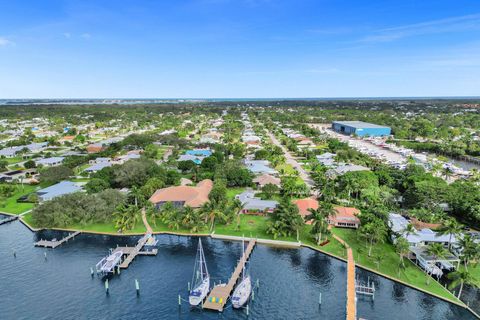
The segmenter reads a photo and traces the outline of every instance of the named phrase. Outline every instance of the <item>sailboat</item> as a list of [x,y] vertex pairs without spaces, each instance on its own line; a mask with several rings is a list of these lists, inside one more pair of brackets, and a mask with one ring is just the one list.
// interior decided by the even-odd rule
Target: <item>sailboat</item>
[[[247,262],[245,261],[242,272],[242,278],[240,282],[236,287],[232,295],[231,299],[233,307],[237,309],[243,307],[248,300],[250,296],[252,288],[250,275],[247,272],[245,267]],[[244,246],[242,241],[242,260],[244,256]]]
[[201,239],[199,241],[196,258],[192,280],[192,288],[189,293],[189,301],[190,305],[194,306],[198,306],[204,300],[208,293],[210,289],[210,277],[208,272],[203,249]]

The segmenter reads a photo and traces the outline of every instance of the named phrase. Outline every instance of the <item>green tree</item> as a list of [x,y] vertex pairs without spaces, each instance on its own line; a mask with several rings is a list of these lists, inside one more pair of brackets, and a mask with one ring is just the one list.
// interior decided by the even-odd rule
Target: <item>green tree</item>
[[109,188],[110,187],[107,181],[97,178],[93,178],[89,180],[89,181],[85,186],[86,191],[91,194],[92,193],[97,193],[104,190]]
[[387,229],[384,222],[377,218],[370,222],[362,225],[359,230],[362,235],[366,238],[369,243],[369,248],[368,255],[370,258],[373,246],[373,245],[380,242],[384,242],[387,234]]
[[463,228],[454,218],[450,218],[444,222],[443,227],[439,230],[438,231],[439,234],[444,235],[449,235],[448,248],[450,251],[452,242],[452,237],[456,237],[462,233],[463,232]]
[[460,286],[457,298],[460,299],[463,291],[464,284],[471,285],[476,285],[477,283],[475,279],[471,273],[467,270],[457,270],[447,275],[448,279],[452,280],[452,281],[449,286],[450,291],[458,286]]
[[62,165],[58,166],[45,168],[40,172],[40,181],[49,184],[53,184],[69,178],[74,175],[72,169]]
[[409,252],[409,245],[408,241],[404,238],[402,237],[400,237],[396,239],[395,248],[400,257],[400,262],[401,266],[405,268],[404,258]]
[[328,220],[330,216],[336,216],[336,211],[331,203],[322,202],[317,209],[309,209],[310,214],[305,217],[305,221],[311,221],[312,227],[310,232],[314,237],[318,246],[322,240],[322,236],[329,232],[328,225]]
[[270,219],[267,224],[267,233],[272,234],[275,239],[281,236],[287,237],[298,231],[304,224],[303,220],[299,214],[298,207],[290,202],[289,198],[283,198],[279,205],[273,213],[270,213]]
[[270,183],[268,183],[262,187],[262,192],[264,196],[265,199],[272,199],[273,196],[277,194],[279,190],[278,186]]

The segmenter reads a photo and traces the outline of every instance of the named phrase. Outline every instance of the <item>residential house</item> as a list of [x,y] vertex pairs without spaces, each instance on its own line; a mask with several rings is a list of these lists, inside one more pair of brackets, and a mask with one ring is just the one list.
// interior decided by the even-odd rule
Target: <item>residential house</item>
[[257,193],[252,190],[247,190],[242,193],[234,197],[239,200],[242,204],[242,208],[241,213],[246,214],[262,215],[264,214],[273,212],[279,204],[277,201],[269,200],[263,200],[254,196]]
[[171,202],[176,207],[184,207],[189,206],[193,208],[198,208],[209,201],[208,197],[213,187],[213,182],[208,179],[200,181],[196,186],[175,186],[159,189],[150,197],[149,201],[153,203],[159,209],[164,203]]
[[[302,199],[294,200],[293,203],[298,207],[299,213],[305,221],[306,215],[307,217],[310,213],[309,209],[315,210],[318,209],[319,205],[318,201],[316,199],[312,198],[304,198],[306,199]],[[307,225],[312,223],[310,221],[306,221]]]
[[361,211],[356,208],[352,207],[347,207],[335,206],[336,215],[331,215],[328,219],[329,224],[338,227],[352,228],[357,229],[360,225],[360,220],[358,217]]
[[40,202],[51,200],[57,197],[68,194],[82,191],[82,187],[73,182],[69,181],[63,181],[56,184],[46,188],[37,191],[36,193],[38,197]]
[[253,181],[256,185],[259,188],[263,188],[265,185],[270,184],[278,186],[280,186],[281,182],[281,180],[280,179],[269,174],[263,174],[253,179]]
[[62,164],[65,158],[63,157],[52,157],[48,158],[45,158],[37,160],[35,160],[36,165],[39,166],[43,166],[50,167],[57,166]]
[[367,171],[371,170],[367,167],[365,167],[360,165],[350,164],[343,164],[345,165],[340,165],[327,171],[326,174],[329,178],[334,178],[338,176],[341,176],[348,172],[363,171]]
[[277,174],[277,171],[273,169],[269,166],[270,162],[267,160],[245,160],[244,163],[248,170],[257,175],[258,174],[268,174],[273,175]]

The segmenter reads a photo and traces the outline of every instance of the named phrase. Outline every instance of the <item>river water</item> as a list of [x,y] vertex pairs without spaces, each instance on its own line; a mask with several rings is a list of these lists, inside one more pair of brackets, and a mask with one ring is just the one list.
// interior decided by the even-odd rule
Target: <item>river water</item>
[[[250,301],[248,318],[245,310],[233,310],[230,306],[222,313],[190,309],[187,302],[178,305],[178,294],[187,299],[187,282],[191,279],[198,238],[165,235],[159,236],[159,253],[156,257],[138,256],[128,269],[110,279],[110,293],[106,296],[103,279],[90,275],[90,269],[116,245],[134,245],[139,237],[121,237],[90,235],[83,234],[54,250],[33,247],[33,242],[40,238],[61,237],[60,233],[49,231],[31,233],[19,220],[0,226],[0,319],[215,319],[345,319],[346,287],[346,263],[309,249],[284,249],[257,245],[253,252],[249,263],[253,280],[259,279],[259,287],[255,292],[254,301]],[[357,316],[367,319],[475,319],[473,315],[463,308],[443,301],[410,288],[357,268],[357,273],[361,280],[373,279],[377,290],[374,301],[366,297],[358,297]],[[226,281],[241,254],[241,243],[202,238],[204,249],[212,281]],[[140,282],[140,295],[136,296],[135,279]],[[319,306],[319,293],[322,293],[322,302]]]

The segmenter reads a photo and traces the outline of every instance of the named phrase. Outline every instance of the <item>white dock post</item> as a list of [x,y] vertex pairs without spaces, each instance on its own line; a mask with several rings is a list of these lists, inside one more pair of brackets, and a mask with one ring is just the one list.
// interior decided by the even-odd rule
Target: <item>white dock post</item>
[[320,291],[319,296],[319,305],[321,305],[322,301],[322,294]]
[[180,308],[181,305],[181,295],[178,295],[178,302]]
[[249,306],[247,303],[246,310],[247,316],[249,316]]
[[190,291],[190,282],[188,282],[188,291]]
[[253,293],[256,291],[252,290],[252,301],[254,301],[255,294]]
[[47,260],[47,253],[45,250],[44,255],[44,259]]
[[259,279],[257,279],[256,282],[257,288],[259,288]]
[[118,264],[117,269],[117,274],[120,275],[121,274],[120,267]]
[[106,293],[108,296],[109,292],[109,283],[107,278],[105,281],[105,287]]
[[92,267],[90,267],[91,276],[93,279],[94,275],[94,271]]
[[139,296],[139,292],[140,288],[139,283],[137,279],[135,279],[135,284],[137,296],[138,294]]

